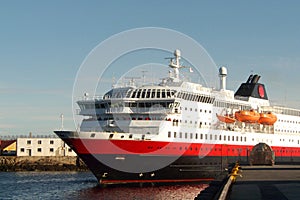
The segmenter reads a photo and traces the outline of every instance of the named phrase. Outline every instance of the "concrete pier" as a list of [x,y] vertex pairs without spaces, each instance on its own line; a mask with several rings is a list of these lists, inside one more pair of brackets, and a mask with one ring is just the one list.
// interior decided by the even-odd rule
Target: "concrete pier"
[[232,185],[231,190],[228,195],[227,199],[234,200],[250,200],[254,199],[257,200],[261,199],[266,200],[274,200],[278,199],[282,200],[287,199],[300,199],[300,165],[276,165],[274,166],[247,166],[243,167],[241,172],[242,177],[237,177],[236,182]]
[[[226,178],[222,182],[218,189],[220,191],[210,195],[200,193],[195,199],[200,200],[200,199],[237,200],[280,200],[293,199],[297,200],[300,199],[300,165],[286,165],[264,166],[243,166],[241,167],[237,165]],[[207,191],[211,191],[208,186]]]

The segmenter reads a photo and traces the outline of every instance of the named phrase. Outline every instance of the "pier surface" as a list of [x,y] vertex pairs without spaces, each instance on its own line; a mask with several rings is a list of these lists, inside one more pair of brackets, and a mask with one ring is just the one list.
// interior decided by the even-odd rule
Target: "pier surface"
[[227,199],[234,200],[257,200],[261,199],[266,200],[274,200],[278,199],[282,200],[287,199],[300,199],[300,165],[277,165],[273,166],[242,166],[242,171],[238,172],[243,176],[241,177],[237,176],[236,182],[232,184],[231,189],[228,194]]

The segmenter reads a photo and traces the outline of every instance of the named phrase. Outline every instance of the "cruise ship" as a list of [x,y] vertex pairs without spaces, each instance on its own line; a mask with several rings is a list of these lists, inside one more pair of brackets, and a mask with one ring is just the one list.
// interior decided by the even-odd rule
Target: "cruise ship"
[[227,69],[223,67],[219,68],[220,87],[216,89],[203,86],[198,83],[182,80],[179,72],[185,67],[180,64],[181,54],[180,50],[175,50],[174,57],[170,59],[169,65],[171,73],[159,83],[138,86],[134,85],[114,87],[100,98],[86,96],[77,102],[80,109],[78,114],[84,116],[79,130],[69,131],[63,129],[54,132],[69,145],[85,163],[101,184],[149,182],[197,181],[214,178],[216,172],[221,171],[229,164],[237,161],[241,163],[254,164],[262,164],[293,163],[300,162],[300,110],[279,106],[274,106],[270,104],[265,85],[259,82],[260,76],[256,74],[250,76],[235,92],[226,88]]

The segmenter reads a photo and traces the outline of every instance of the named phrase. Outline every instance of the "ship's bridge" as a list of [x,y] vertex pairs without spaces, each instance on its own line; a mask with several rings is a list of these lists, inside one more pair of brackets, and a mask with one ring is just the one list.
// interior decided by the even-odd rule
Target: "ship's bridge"
[[121,114],[128,113],[132,114],[137,113],[164,113],[164,114],[172,112],[178,112],[179,103],[175,102],[176,90],[165,86],[143,86],[138,88],[132,87],[114,88],[105,94],[102,99],[96,99],[93,101],[90,100],[88,101],[85,100],[77,102],[80,108],[80,110],[78,114],[83,115],[91,116],[95,115],[108,114]]
[[106,93],[103,97],[103,99],[111,99],[120,98],[124,98],[129,95],[127,94],[129,93],[136,88],[133,87],[119,87],[121,88],[116,88],[112,89]]
[[166,87],[158,86],[141,86],[143,87],[135,88],[131,87],[121,88],[115,88],[111,90],[104,95],[103,99],[115,99],[124,98],[143,99],[153,99],[158,98],[156,99],[165,98],[173,98],[175,94],[176,91],[172,89]]

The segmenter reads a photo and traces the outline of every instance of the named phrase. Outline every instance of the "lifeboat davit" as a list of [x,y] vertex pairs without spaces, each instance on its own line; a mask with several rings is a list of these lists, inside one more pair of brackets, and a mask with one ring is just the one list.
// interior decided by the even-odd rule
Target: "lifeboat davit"
[[235,113],[235,117],[238,121],[243,122],[250,123],[254,123],[258,122],[258,121],[260,118],[260,114],[253,110],[241,110],[243,111],[238,111]]
[[233,123],[237,120],[234,118],[233,119],[233,115],[225,114],[227,115],[220,115],[216,114],[217,118],[221,121],[225,123]]
[[273,125],[277,120],[277,116],[274,114],[270,112],[266,113],[260,113],[260,117],[258,122],[261,124],[266,125]]

